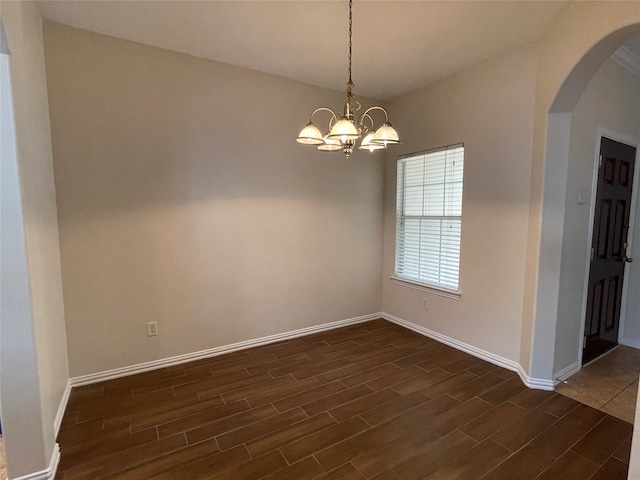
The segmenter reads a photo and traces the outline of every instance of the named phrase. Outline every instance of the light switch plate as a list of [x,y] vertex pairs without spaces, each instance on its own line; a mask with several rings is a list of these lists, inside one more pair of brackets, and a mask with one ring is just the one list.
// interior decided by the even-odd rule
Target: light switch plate
[[577,200],[578,204],[582,205],[587,203],[589,199],[589,192],[587,189],[583,189],[578,191]]

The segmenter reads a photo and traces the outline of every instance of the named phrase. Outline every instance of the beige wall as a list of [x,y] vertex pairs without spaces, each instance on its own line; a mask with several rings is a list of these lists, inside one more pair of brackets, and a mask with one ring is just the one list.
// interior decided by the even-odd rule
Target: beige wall
[[[588,272],[586,261],[590,246],[587,241],[590,218],[590,205],[596,196],[591,194],[599,126],[624,137],[637,138],[640,131],[640,79],[609,59],[596,73],[580,98],[572,115],[563,241],[554,372],[557,372],[577,362],[580,345],[580,328],[583,321],[583,287]],[[640,305],[635,304],[637,295],[631,293],[628,297],[627,320],[624,336],[640,345]],[[629,292],[640,292],[640,285],[636,274],[640,265],[629,264],[627,282]],[[577,199],[579,191],[588,194],[586,203],[579,205]]]
[[[293,141],[313,109],[324,104],[339,109],[345,100],[342,94],[264,74],[53,24],[45,25],[46,53],[71,376],[88,374],[381,311],[382,161],[359,151],[346,161],[342,154],[326,154]],[[160,335],[147,338],[146,322],[158,321]]]
[[[17,171],[20,181],[5,192],[4,185],[12,178],[4,176],[10,158],[3,156],[3,223],[7,212],[15,220],[7,234],[18,235],[17,229],[25,229],[22,244],[27,265],[22,274],[8,279],[3,276],[3,288],[22,288],[23,309],[3,311],[2,324],[2,394],[3,422],[6,426],[6,440],[9,472],[12,478],[45,469],[55,451],[55,420],[68,380],[68,370],[54,184],[41,17],[33,2],[2,2],[2,18],[8,40],[15,122],[15,141],[17,149]],[[20,241],[16,237],[14,252],[11,262],[18,261]],[[5,202],[5,194],[16,194],[12,201]],[[7,254],[3,241],[3,256]]]
[[[389,106],[394,125],[403,135],[403,144],[387,154],[385,161],[385,223],[383,285],[383,311],[515,362],[519,356],[528,211],[535,73],[535,60],[533,49],[521,49],[483,63],[393,102]],[[394,273],[395,245],[396,156],[460,142],[465,144],[465,153],[460,282],[461,300],[454,300],[393,283],[388,279]],[[428,310],[422,309],[423,299],[427,299]]]

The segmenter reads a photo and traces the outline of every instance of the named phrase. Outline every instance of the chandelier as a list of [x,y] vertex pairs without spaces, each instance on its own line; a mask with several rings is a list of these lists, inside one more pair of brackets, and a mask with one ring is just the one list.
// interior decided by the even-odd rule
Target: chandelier
[[[297,137],[296,141],[303,144],[316,146],[319,151],[342,151],[348,159],[358,139],[363,138],[358,149],[373,151],[387,148],[388,145],[400,143],[398,134],[389,122],[387,111],[383,107],[374,106],[367,109],[355,119],[354,113],[361,109],[361,104],[354,99],[352,76],[352,6],[353,0],[349,0],[348,80],[346,94],[347,100],[344,106],[344,114],[340,116],[328,107],[317,108],[311,113],[309,123],[305,126]],[[323,135],[321,131],[314,125],[313,120],[314,115],[319,112],[328,112],[330,116],[327,133]],[[385,120],[380,127],[376,129],[374,121],[371,115],[373,111],[380,111],[384,113]]]

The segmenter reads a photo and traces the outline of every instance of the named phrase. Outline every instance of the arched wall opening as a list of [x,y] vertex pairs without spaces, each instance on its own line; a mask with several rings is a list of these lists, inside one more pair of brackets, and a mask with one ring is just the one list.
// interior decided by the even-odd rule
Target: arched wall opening
[[[567,198],[569,183],[569,169],[573,112],[587,86],[597,71],[609,58],[613,52],[640,31],[640,23],[613,32],[596,44],[582,57],[562,84],[554,100],[547,117],[546,145],[542,215],[540,259],[536,317],[536,324],[546,323],[546,348],[542,348],[539,338],[534,338],[533,357],[543,349],[547,358],[547,371],[545,377],[555,379],[559,376],[565,376],[579,369],[578,349],[573,349],[575,358],[572,362],[556,361],[560,357],[556,353],[558,328],[562,325],[563,319],[559,317],[561,310],[563,247],[566,232]],[[633,136],[628,136],[628,143],[635,143],[640,132]],[[593,200],[589,190],[589,204]],[[581,238],[582,242],[586,244],[588,238]]]
[[605,3],[572,4],[546,34],[538,47],[538,75],[536,91],[536,109],[532,171],[529,230],[527,253],[527,292],[525,297],[520,364],[527,375],[543,388],[553,388],[555,351],[561,274],[562,251],[566,203],[572,114],[580,97],[594,74],[615,50],[640,31],[640,4],[625,4],[626,12]]
[[[582,219],[582,235],[569,237],[577,231],[567,227],[568,222],[576,223],[576,206],[572,201],[578,202],[574,173],[571,169],[572,149],[572,132],[574,136],[580,116],[576,108],[588,84],[614,51],[634,35],[640,35],[640,21],[616,30],[594,44],[580,59],[560,86],[545,116],[543,179],[538,267],[536,282],[534,322],[531,339],[530,374],[551,381],[571,375],[581,368],[581,337],[583,330],[586,303],[588,270],[587,252],[590,246],[595,183],[589,188],[587,206],[590,210],[587,223]],[[635,196],[632,200],[639,209],[638,180],[640,157],[640,130],[621,134],[620,130],[608,131],[600,124],[597,130],[591,132],[596,147],[585,161],[593,166],[593,178],[597,178],[596,150],[600,137],[604,135],[621,142],[635,145],[637,149],[636,161]],[[629,478],[640,478],[640,437],[636,428],[632,446],[633,450]],[[568,251],[572,242],[581,242],[583,262],[581,267],[574,262],[582,253]],[[567,305],[572,301],[580,301],[580,306],[573,305],[574,319],[567,318]],[[571,275],[566,274],[572,268],[568,257],[573,257],[573,279],[579,285],[569,285]],[[638,250],[640,235],[636,235],[634,252]],[[578,294],[571,299],[566,294],[572,290]],[[640,415],[636,410],[636,425],[640,420]],[[635,314],[640,320],[640,311]]]

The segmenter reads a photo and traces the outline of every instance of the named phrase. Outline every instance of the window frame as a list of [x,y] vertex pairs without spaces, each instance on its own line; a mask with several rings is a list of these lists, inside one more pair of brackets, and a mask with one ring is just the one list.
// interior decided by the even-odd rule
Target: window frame
[[[396,185],[398,189],[396,193],[396,229],[394,255],[395,253],[394,275],[390,277],[392,283],[454,299],[460,299],[462,295],[460,276],[462,235],[462,213],[464,194],[464,142],[398,156],[396,163],[397,168]],[[400,275],[399,270],[400,246],[399,239],[402,220],[408,216],[403,214],[405,213],[404,203],[406,188],[406,179],[404,179],[400,185],[400,163],[412,157],[422,156],[457,149],[463,148],[462,187],[462,192],[460,198],[460,215],[428,215],[425,217],[437,217],[443,220],[454,218],[460,222],[460,234],[458,247],[459,251],[458,264],[457,289],[453,289],[439,284],[431,283],[422,279],[418,280],[414,278]]]

